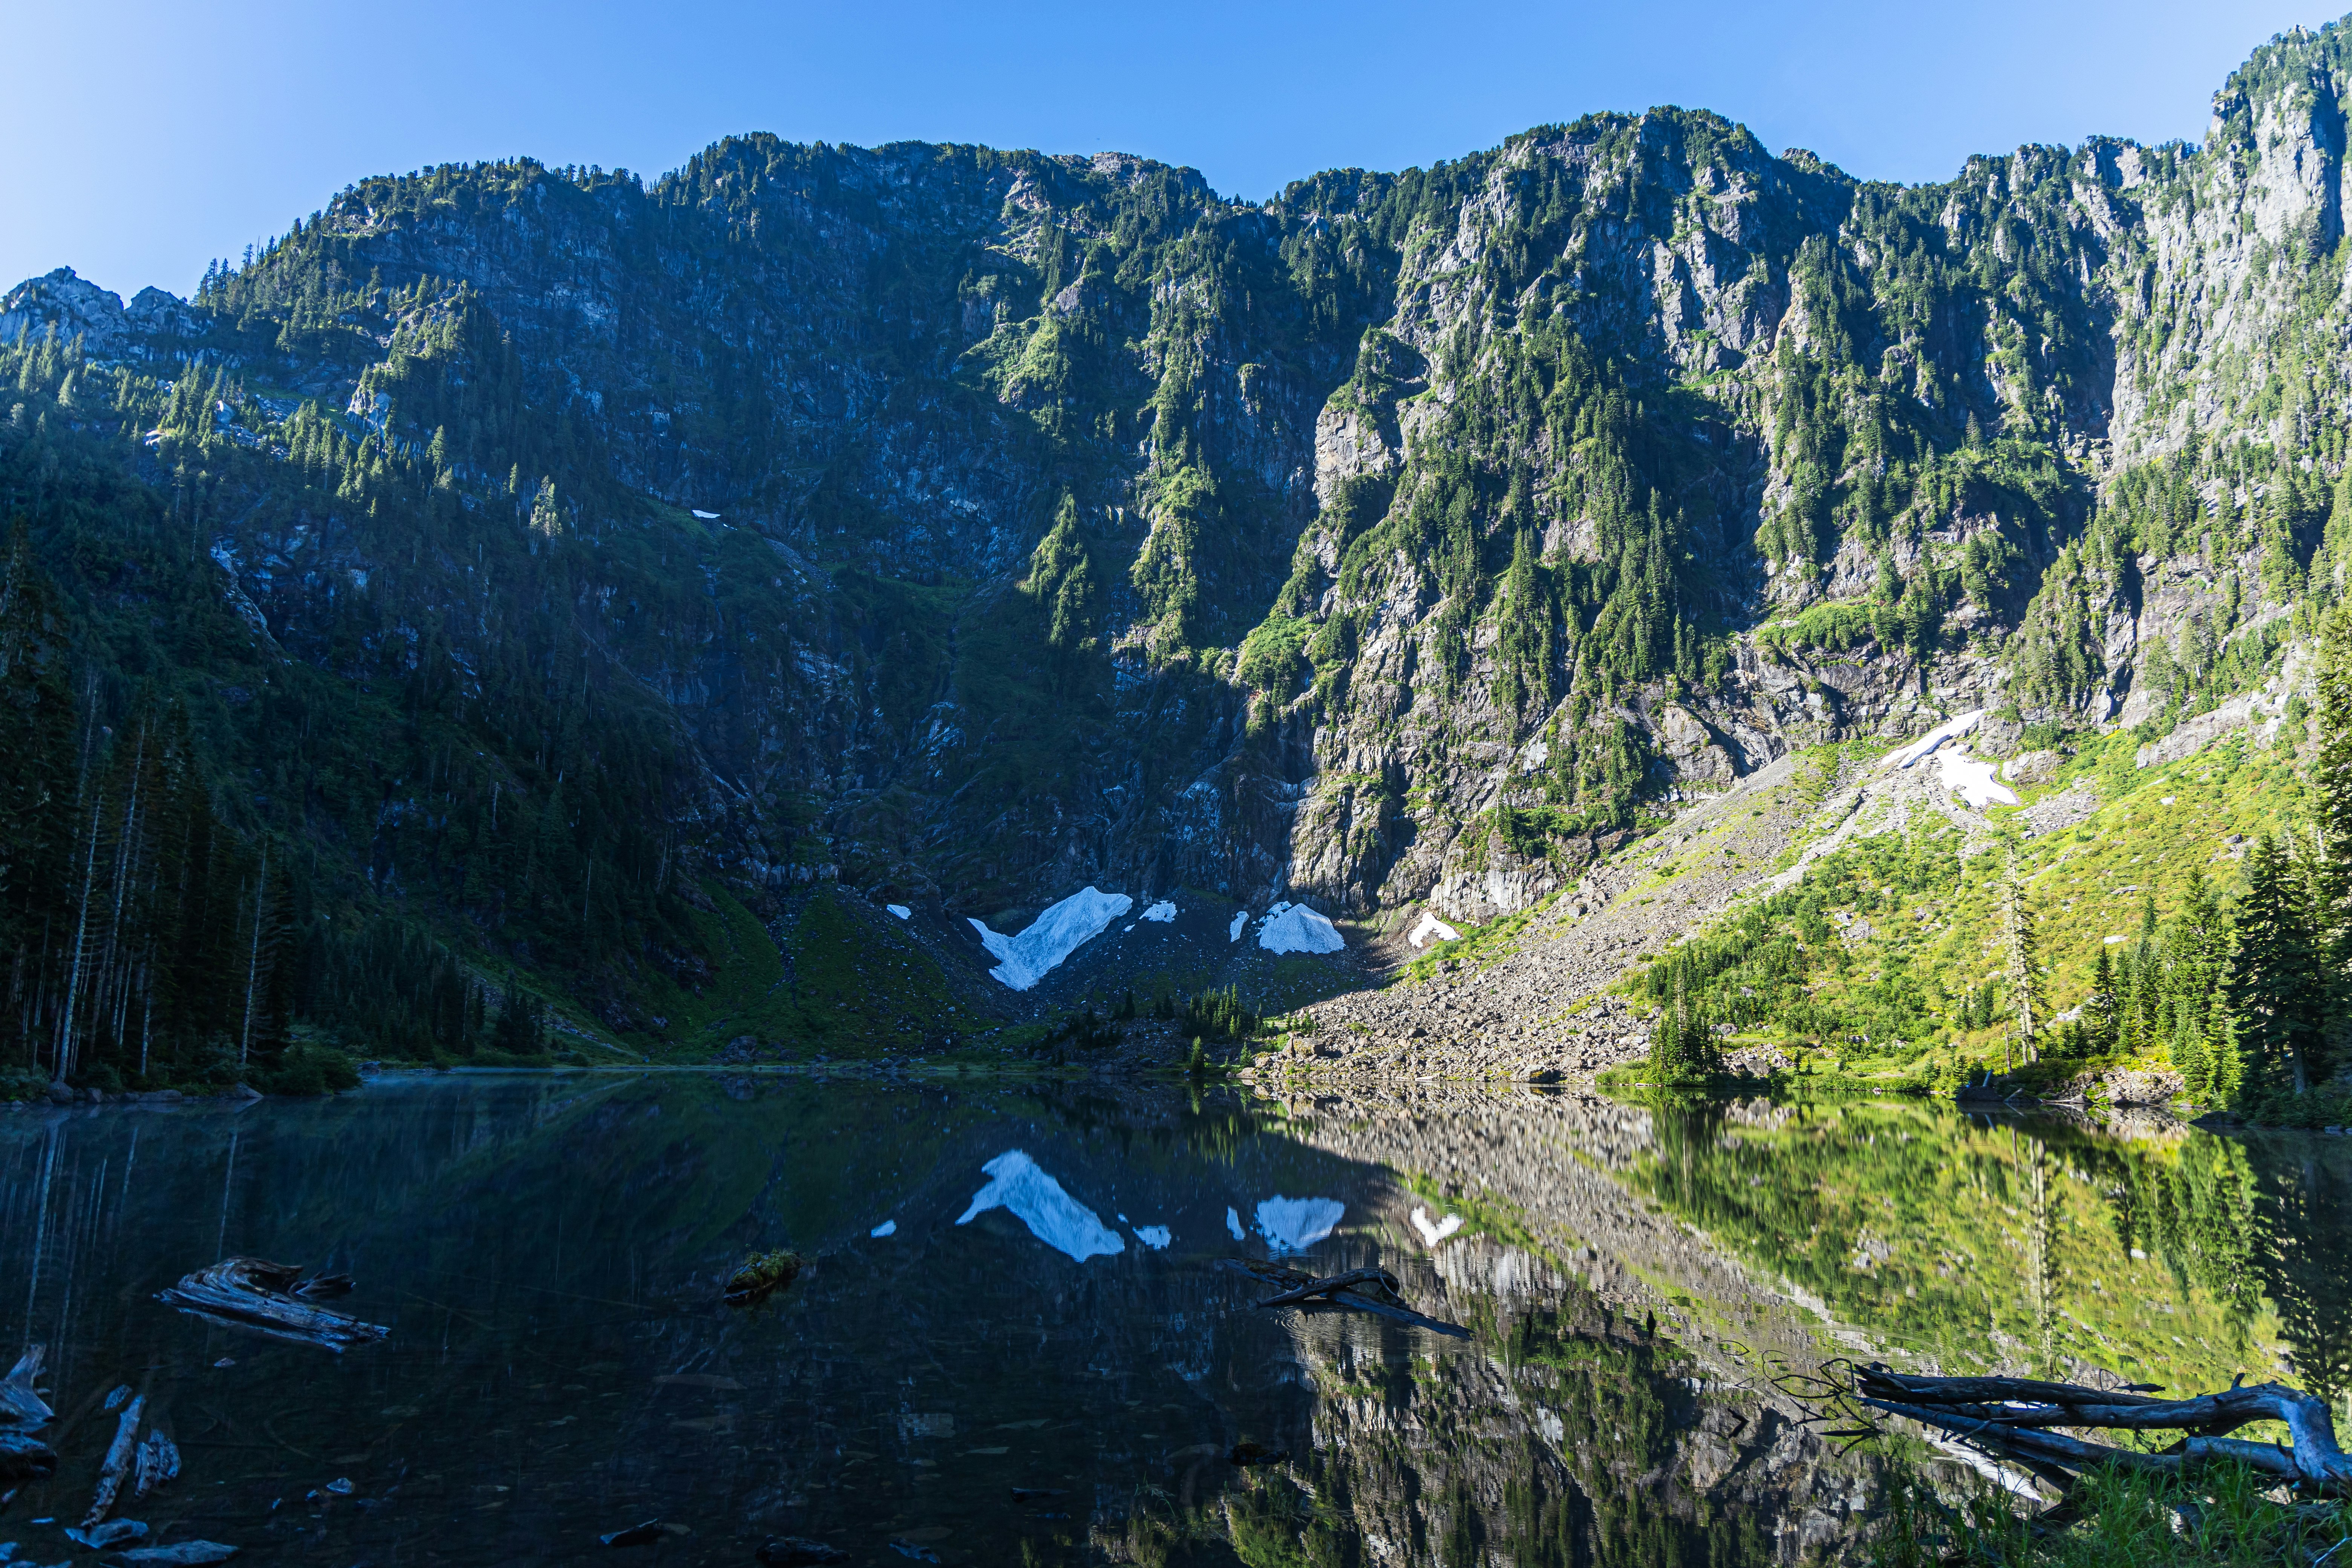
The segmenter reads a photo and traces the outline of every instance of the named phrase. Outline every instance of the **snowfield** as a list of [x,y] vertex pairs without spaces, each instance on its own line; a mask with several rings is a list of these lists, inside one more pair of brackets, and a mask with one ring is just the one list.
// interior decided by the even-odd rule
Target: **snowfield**
[[1015,937],[995,932],[977,918],[968,918],[989,953],[1000,961],[991,974],[1014,991],[1027,990],[1132,907],[1133,900],[1129,895],[1104,893],[1091,886],[1052,905]]
[[1883,765],[1889,768],[1908,768],[1923,758],[1936,752],[1947,742],[1957,740],[1973,731],[1982,721],[1983,710],[1976,710],[1955,717],[1918,739],[1890,753],[1885,760]]
[[1970,806],[1980,811],[1991,804],[2017,805],[2020,797],[1995,779],[1995,765],[1969,756],[1965,737],[1977,729],[1983,717],[1982,709],[1957,716],[1911,743],[1889,754],[1883,766],[1906,769],[1932,755],[1944,785],[1959,793]]
[[1409,944],[1417,949],[1422,947],[1426,940],[1433,938],[1444,942],[1460,941],[1460,932],[1456,929],[1441,921],[1432,912],[1424,910],[1419,922],[1414,926],[1408,938]]
[[2019,805],[2019,797],[2011,789],[1996,781],[1993,763],[1978,760],[1962,750],[1946,749],[1936,755],[1943,783],[1948,787],[1958,791],[1971,806],[1980,811],[1989,804]]
[[1272,906],[1259,932],[1258,946],[1275,953],[1295,952],[1327,953],[1342,951],[1345,941],[1328,919],[1303,905],[1278,902]]

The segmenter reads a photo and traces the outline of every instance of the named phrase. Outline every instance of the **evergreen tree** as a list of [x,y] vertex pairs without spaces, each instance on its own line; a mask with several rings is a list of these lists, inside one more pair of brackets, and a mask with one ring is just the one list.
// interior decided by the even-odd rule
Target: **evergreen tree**
[[2294,1094],[2306,1093],[2311,1081],[2311,1047],[2322,976],[2314,935],[2308,882],[2275,835],[2264,833],[2247,859],[2247,889],[2237,902],[2234,945],[2229,980],[2229,1005],[2236,1046],[2263,1088],[2291,1086]]
[[2119,1016],[2116,1005],[2116,976],[2107,950],[2103,943],[2097,954],[2091,991],[2084,1003],[2082,1018],[2084,1034],[2091,1050],[2102,1055],[2117,1049]]
[[1678,973],[1670,1001],[1653,1023],[1649,1064],[1654,1080],[1667,1085],[1700,1082],[1721,1071],[1721,1057],[1716,1036],[1703,1006],[1691,1000],[1686,983]]
[[2009,986],[2019,1034],[2028,1062],[2033,1059],[2036,1024],[2044,1013],[2034,913],[2027,902],[2011,858],[2007,868],[2004,883],[2003,919]]
[[[2314,933],[2323,966],[2323,993],[2317,999],[2325,1016],[2319,1043],[2331,1061],[2341,1062],[2352,1055],[2352,604],[2339,604],[2324,625],[2317,674],[2318,745],[2312,769],[2315,840],[2313,848]],[[2352,464],[2347,464],[2346,479],[2352,481]]]
[[514,1057],[535,1057],[546,1053],[544,1005],[519,987],[513,971],[509,970],[491,1041],[493,1047]]

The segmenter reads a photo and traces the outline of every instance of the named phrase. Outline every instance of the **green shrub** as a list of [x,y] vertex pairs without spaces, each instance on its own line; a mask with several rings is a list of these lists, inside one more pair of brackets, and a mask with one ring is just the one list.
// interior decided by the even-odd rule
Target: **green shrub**
[[355,1063],[341,1051],[307,1042],[289,1047],[275,1068],[254,1076],[254,1086],[268,1093],[292,1096],[311,1096],[356,1089],[361,1080]]
[[2188,1479],[2117,1469],[2089,1470],[2073,1489],[2080,1522],[2039,1537],[2010,1500],[1977,1484],[1949,1501],[1916,1476],[1893,1479],[1884,1495],[1885,1510],[1866,1558],[1873,1568],[1927,1568],[1930,1564],[2006,1564],[2020,1568],[2161,1568],[2165,1565],[2211,1565],[2215,1568],[2342,1561],[2338,1547],[2352,1531],[2342,1508],[2284,1507],[2267,1497],[2268,1483],[2243,1465],[2216,1464]]

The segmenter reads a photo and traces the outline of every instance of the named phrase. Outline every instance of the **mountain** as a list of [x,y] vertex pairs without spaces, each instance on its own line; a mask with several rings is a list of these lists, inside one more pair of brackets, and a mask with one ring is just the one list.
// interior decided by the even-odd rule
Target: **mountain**
[[[0,490],[19,521],[0,634],[12,773],[0,822],[11,973],[6,1051],[40,1070],[229,1072],[330,1030],[397,1049],[536,1048],[551,1025],[591,1050],[791,1039],[851,1051],[935,1045],[1014,1016],[964,917],[1008,932],[1085,885],[1224,911],[1299,901],[1376,932],[1427,911],[1461,925],[1525,915],[1684,805],[1822,744],[1901,741],[1979,709],[1990,756],[2133,727],[2145,743],[2226,703],[2310,690],[2308,647],[2352,552],[2352,482],[2346,479],[2345,25],[2277,37],[2228,79],[2203,145],[2028,147],[1919,188],[1871,184],[1702,111],[1591,115],[1425,171],[1323,173],[1252,205],[1153,162],[906,143],[871,150],[732,137],[662,178],[511,161],[366,179],[181,300],[151,288],[127,305],[61,268],[0,298]],[[1211,942],[1149,976],[1106,960],[1098,981],[1328,992],[1351,972],[1242,971]]]

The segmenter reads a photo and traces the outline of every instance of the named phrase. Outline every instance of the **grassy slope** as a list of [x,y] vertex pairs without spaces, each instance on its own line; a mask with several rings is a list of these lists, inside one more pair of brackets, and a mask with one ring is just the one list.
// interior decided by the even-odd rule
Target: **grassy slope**
[[652,1010],[667,1020],[667,1029],[625,1037],[631,1043],[662,1058],[701,1059],[748,1035],[761,1049],[781,1047],[787,1056],[877,1056],[922,1048],[997,1022],[976,1006],[943,967],[908,931],[861,902],[827,888],[797,900],[778,922],[782,945],[751,910],[714,882],[704,887],[712,908],[694,916],[713,975],[698,988],[663,977],[650,992]]
[[[2120,731],[2086,740],[2049,784],[2019,788],[2020,806],[1992,808],[1995,826],[2014,833],[2033,804],[2082,784],[2099,792],[2102,803],[2088,821],[2048,836],[2015,838],[2015,863],[2036,919],[2048,1009],[2054,1015],[2082,1003],[2098,954],[2110,936],[2137,938],[2144,889],[2153,889],[2161,919],[2179,909],[2191,869],[2200,870],[2224,900],[2240,886],[2239,858],[2226,840],[2286,826],[2302,813],[2304,795],[2294,754],[2286,745],[2259,746],[2238,735],[2182,762],[2143,770],[2133,767],[2137,738]],[[1960,1028],[1957,1005],[1963,992],[2003,973],[2000,898],[2006,857],[1998,847],[1963,860],[1955,887],[1927,887],[1905,868],[1921,847],[1916,830],[1909,839],[1892,834],[1860,841],[1845,854],[1853,882],[1831,910],[1870,921],[1874,934],[1860,941],[1841,938],[1812,969],[1814,1002],[1845,1011],[1857,1026],[1870,1015],[1884,1016],[1885,987],[1917,992],[1927,1025],[1896,1039],[1840,1040],[1769,1020],[1748,1029],[1728,1045],[1780,1045],[1815,1070],[1839,1070],[1855,1079],[1930,1074],[1948,1078],[2003,1063],[2007,1018],[1976,1029]],[[1696,839],[1657,874],[1664,879],[1710,847]]]

